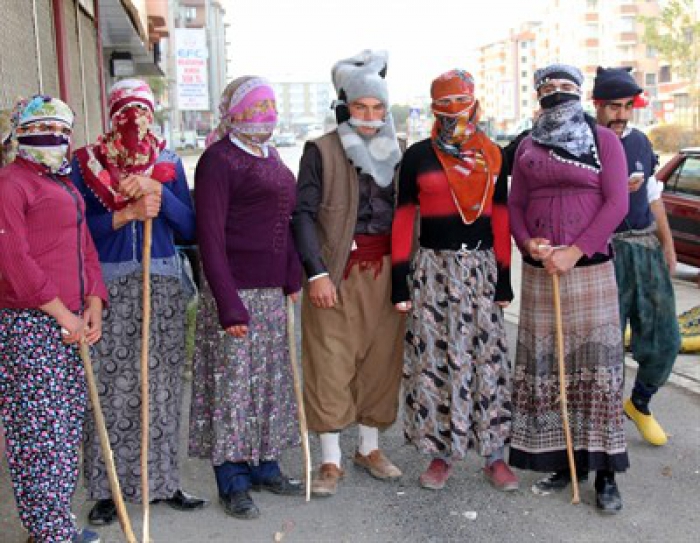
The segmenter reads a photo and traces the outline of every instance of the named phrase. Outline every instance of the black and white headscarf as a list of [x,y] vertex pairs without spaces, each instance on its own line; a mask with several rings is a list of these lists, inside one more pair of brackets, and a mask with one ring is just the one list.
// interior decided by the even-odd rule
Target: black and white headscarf
[[[557,90],[551,94],[540,97],[541,113],[534,125],[531,136],[534,141],[552,149],[557,156],[567,162],[600,171],[600,162],[598,158],[594,133],[595,121],[587,118],[583,109],[579,93],[564,92]],[[554,64],[535,72],[535,86],[537,90],[551,80],[567,80],[573,82],[580,88],[583,82],[583,76],[577,68],[562,64]]]

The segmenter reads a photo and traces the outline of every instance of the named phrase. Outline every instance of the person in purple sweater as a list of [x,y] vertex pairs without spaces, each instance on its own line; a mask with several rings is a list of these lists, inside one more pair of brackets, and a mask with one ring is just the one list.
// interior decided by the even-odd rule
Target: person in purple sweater
[[212,459],[221,503],[227,514],[244,519],[258,518],[259,512],[249,493],[250,487],[284,495],[303,495],[302,484],[283,475],[277,461],[282,450],[299,445],[300,441],[287,335],[286,295],[296,302],[301,285],[301,266],[291,234],[290,217],[296,203],[295,178],[268,142],[277,120],[274,92],[269,83],[262,78],[245,76],[232,81],[224,91],[220,107],[221,123],[209,139],[209,146],[198,162],[195,175],[195,193],[198,239],[205,278],[198,312],[190,427],[190,456]]
[[626,158],[618,137],[610,130],[596,125],[595,119],[584,114],[580,100],[583,77],[576,67],[558,64],[536,71],[535,82],[542,111],[530,135],[523,140],[516,152],[509,203],[511,232],[523,256],[522,294],[513,387],[510,464],[518,468],[553,473],[532,486],[535,494],[547,494],[566,487],[570,481],[560,403],[551,275],[560,275],[561,304],[564,323],[565,365],[569,414],[578,478],[585,481],[590,470],[596,471],[596,504],[603,513],[615,514],[623,507],[614,473],[625,471],[629,465],[625,441],[622,402],[624,370],[622,337],[620,333],[616,283],[612,259],[611,236],[628,211]]

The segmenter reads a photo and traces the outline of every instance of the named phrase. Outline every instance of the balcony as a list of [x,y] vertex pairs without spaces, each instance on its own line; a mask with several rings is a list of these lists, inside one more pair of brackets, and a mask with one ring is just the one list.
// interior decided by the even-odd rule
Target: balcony
[[622,15],[636,15],[639,13],[639,9],[637,5],[633,3],[628,4],[620,5],[619,12]]
[[638,43],[638,36],[637,32],[622,32],[617,35],[617,41],[620,43]]

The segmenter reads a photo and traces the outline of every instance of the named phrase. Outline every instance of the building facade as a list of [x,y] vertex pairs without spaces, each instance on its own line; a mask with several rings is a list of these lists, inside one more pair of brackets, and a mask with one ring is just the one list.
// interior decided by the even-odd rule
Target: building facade
[[331,103],[335,96],[331,82],[319,82],[297,81],[291,80],[278,80],[273,82],[276,98],[281,130],[294,131],[302,133],[310,129],[322,129],[325,119],[331,110]]
[[[639,85],[646,89],[652,100],[659,95],[661,68],[657,54],[643,42],[644,27],[639,16],[653,17],[660,13],[660,2],[653,0],[547,0],[540,20],[525,23],[518,28],[511,30],[507,38],[481,47],[478,52],[480,76],[477,81],[485,112],[497,131],[511,133],[525,126],[538,106],[533,85],[534,70],[552,63],[561,62],[579,67],[584,75],[584,104],[591,110],[590,94],[597,66],[612,67],[629,66]],[[643,125],[655,122],[655,107],[636,110],[634,122]]]

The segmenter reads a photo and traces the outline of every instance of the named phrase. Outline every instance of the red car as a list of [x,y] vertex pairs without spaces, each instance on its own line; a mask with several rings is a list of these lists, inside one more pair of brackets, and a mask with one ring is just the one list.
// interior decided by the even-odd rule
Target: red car
[[662,196],[671,229],[678,261],[700,268],[700,147],[683,149],[661,168],[656,175],[657,179],[665,184]]

